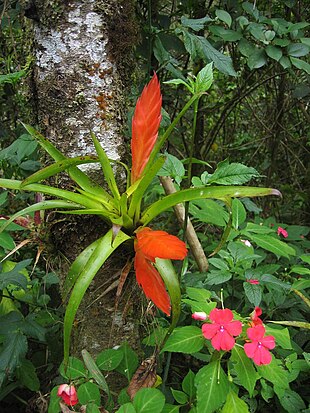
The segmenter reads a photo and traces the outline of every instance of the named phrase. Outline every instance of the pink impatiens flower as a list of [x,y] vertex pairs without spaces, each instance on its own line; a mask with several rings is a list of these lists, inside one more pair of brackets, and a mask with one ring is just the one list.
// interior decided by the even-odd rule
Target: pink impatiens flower
[[76,390],[74,386],[73,385],[63,384],[59,386],[57,393],[58,396],[61,397],[65,404],[72,406],[76,405],[78,403],[78,399]]
[[202,327],[202,331],[205,338],[211,339],[211,343],[213,347],[217,350],[230,350],[234,347],[235,343],[234,336],[238,336],[242,330],[242,323],[239,321],[233,321],[233,312],[229,309],[213,309],[210,313],[209,318],[212,322],[212,324],[205,323]]
[[277,232],[278,236],[282,235],[285,239],[286,238],[288,237],[288,232],[284,229],[282,227],[278,227]]
[[249,358],[253,359],[254,363],[258,365],[265,365],[270,363],[272,359],[272,354],[268,351],[275,347],[275,338],[272,336],[264,336],[265,332],[265,327],[262,325],[257,325],[253,327],[247,329],[247,334],[249,338],[252,342],[244,344],[244,349],[246,354]]
[[262,309],[259,307],[255,307],[254,311],[251,314],[251,324],[252,326],[259,325],[263,324],[262,320],[258,317],[262,315]]
[[256,279],[246,279],[246,283],[247,282],[254,285],[259,285],[259,281]]
[[192,315],[192,317],[193,319],[201,321],[206,320],[207,316],[208,315],[204,312],[194,312]]

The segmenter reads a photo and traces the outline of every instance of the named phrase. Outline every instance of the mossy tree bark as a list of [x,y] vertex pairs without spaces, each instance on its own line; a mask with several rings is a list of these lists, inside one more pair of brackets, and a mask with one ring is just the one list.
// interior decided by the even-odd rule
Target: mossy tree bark
[[[26,15],[34,20],[35,52],[34,89],[36,97],[36,110],[39,130],[67,156],[75,156],[95,153],[90,136],[90,129],[95,133],[110,159],[120,159],[126,155],[123,133],[126,112],[125,97],[133,67],[131,52],[135,42],[136,31],[134,22],[133,1],[106,0],[77,0],[73,1],[43,0],[35,0],[28,9]],[[78,313],[72,353],[80,356],[80,351],[83,347],[94,354],[111,345],[118,345],[126,339],[135,347],[137,343],[137,322],[127,313],[126,322],[123,316],[124,307],[128,307],[131,291],[123,300],[123,305],[114,313],[115,292],[116,280],[132,251],[121,250],[117,255],[117,259],[111,258],[96,277],[83,301],[82,310]],[[51,223],[51,241],[64,259],[60,260],[60,272],[64,277],[69,265],[84,248],[107,231],[106,225],[94,217],[58,217]],[[100,180],[101,176],[99,169],[92,164],[82,170]],[[72,188],[72,183],[61,176],[57,185]],[[116,328],[110,330],[114,318]],[[119,175],[119,181],[125,178]]]

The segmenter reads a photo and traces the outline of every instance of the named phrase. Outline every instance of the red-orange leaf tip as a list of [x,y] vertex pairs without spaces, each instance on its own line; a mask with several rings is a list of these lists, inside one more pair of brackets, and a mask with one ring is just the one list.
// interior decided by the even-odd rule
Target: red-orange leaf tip
[[150,82],[144,88],[140,97],[137,102],[132,122],[132,138],[131,142],[132,162],[132,166],[131,179],[132,183],[136,182],[141,176],[150,156],[158,135],[158,131],[161,119],[161,114],[162,98],[160,90],[160,85],[156,73],[154,75]]
[[137,238],[137,248],[142,251],[145,256],[150,260],[154,262],[156,258],[166,259],[181,260],[185,258],[188,251],[187,251],[185,243],[179,239],[175,236],[171,235],[164,231],[154,231],[147,227],[145,227],[137,232],[136,236]]

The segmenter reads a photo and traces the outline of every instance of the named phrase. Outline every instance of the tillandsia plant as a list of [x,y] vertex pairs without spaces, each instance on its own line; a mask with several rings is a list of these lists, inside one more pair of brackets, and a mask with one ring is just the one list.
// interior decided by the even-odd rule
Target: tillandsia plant
[[[137,102],[132,122],[132,139],[131,143],[132,161],[131,172],[128,166],[122,164],[127,174],[127,188],[122,194],[117,185],[111,163],[96,137],[90,133],[98,156],[82,156],[71,158],[65,156],[31,126],[24,125],[29,134],[36,139],[55,161],[52,165],[45,167],[22,181],[5,179],[0,179],[0,186],[10,189],[32,191],[52,196],[56,199],[39,202],[18,212],[7,221],[6,225],[18,217],[39,210],[55,209],[61,214],[80,214],[97,215],[110,224],[111,229],[85,249],[72,264],[64,284],[64,293],[65,297],[71,293],[66,309],[64,324],[64,361],[68,363],[71,331],[76,313],[83,297],[94,276],[110,255],[124,242],[133,241],[136,256],[134,264],[137,280],[147,297],[168,316],[172,313],[171,325],[168,331],[168,336],[177,324],[180,312],[181,297],[178,277],[170,260],[183,260],[187,253],[186,244],[174,236],[162,231],[154,231],[146,226],[164,211],[180,203],[202,198],[211,198],[221,200],[229,205],[233,197],[250,197],[272,195],[279,195],[279,191],[269,188],[244,187],[236,186],[204,186],[185,189],[166,196],[144,209],[142,203],[145,192],[165,162],[165,156],[160,154],[160,150],[181,118],[192,105],[196,107],[200,98],[210,87],[213,81],[212,64],[207,64],[197,75],[186,82],[178,79],[169,82],[176,84],[185,84],[192,96],[178,115],[163,134],[158,137],[161,116],[162,98],[158,79],[156,73],[143,91]],[[77,186],[74,192],[38,183],[62,171],[66,171]],[[94,182],[76,166],[93,162],[100,163],[109,190],[107,190]]]

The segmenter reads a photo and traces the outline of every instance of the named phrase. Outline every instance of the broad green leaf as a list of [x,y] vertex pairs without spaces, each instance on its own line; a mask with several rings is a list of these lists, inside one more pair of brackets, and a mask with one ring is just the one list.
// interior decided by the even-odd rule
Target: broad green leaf
[[221,409],[221,413],[250,413],[249,409],[246,403],[241,399],[238,396],[235,392],[231,390],[228,394],[227,397],[226,402],[222,410]]
[[[271,30],[266,30],[264,34],[265,35],[265,39],[269,42],[273,40],[274,39],[276,34],[275,31]],[[267,47],[268,49],[268,46]]]
[[287,48],[287,52],[289,56],[297,58],[300,57],[306,56],[309,52],[310,48],[305,44],[301,43],[290,43]]
[[216,36],[219,37],[225,41],[234,42],[235,42],[241,39],[242,38],[242,34],[240,32],[228,29],[226,29],[220,26],[209,26],[209,30]]
[[99,408],[96,404],[92,403],[88,403],[87,406],[87,408],[86,413],[101,413],[101,409],[100,411]]
[[190,369],[187,374],[184,378],[182,382],[182,388],[185,393],[189,396],[190,401],[195,399],[196,395],[195,378],[195,373],[193,373]]
[[304,290],[310,288],[310,280],[308,279],[299,279],[294,282],[292,286],[292,289],[299,290],[297,291]]
[[305,71],[309,76],[310,74],[310,64],[305,61],[294,57],[290,57],[290,59],[293,65],[299,69]]
[[107,371],[111,371],[113,370],[119,365],[123,358],[123,352],[120,350],[112,349],[108,349],[99,353],[96,358],[96,363],[101,370]]
[[209,261],[209,263],[218,269],[223,270],[229,270],[229,267],[226,261],[223,260],[225,259],[215,258],[211,258],[207,261]]
[[101,398],[99,389],[97,385],[89,381],[80,385],[77,390],[77,394],[79,402],[82,404],[86,404],[90,402],[94,402],[97,406],[101,406]]
[[274,230],[274,229],[267,227],[263,225],[259,225],[251,222],[248,222],[244,230],[241,231],[241,233],[252,232],[256,234],[267,234],[276,232]]
[[284,69],[290,68],[292,66],[291,61],[287,56],[282,56],[282,57],[279,61],[279,62]]
[[197,413],[211,413],[217,410],[225,401],[229,392],[230,385],[227,377],[225,373],[221,367],[218,361],[214,361],[209,364],[198,371],[195,378],[195,382],[197,390]]
[[55,386],[52,390],[50,396],[49,404],[48,409],[48,413],[58,413],[61,411],[59,401],[60,403],[60,399],[58,395],[57,394],[59,386]]
[[91,156],[81,156],[73,158],[67,158],[52,164],[36,172],[28,177],[23,181],[22,180],[21,188],[25,187],[26,185],[36,183],[46,179],[68,169],[69,167],[79,165],[90,163],[97,163],[99,162],[98,158],[90,155]]
[[271,58],[277,61],[279,61],[283,55],[282,52],[281,48],[275,47],[277,46],[268,45],[265,50],[267,55]]
[[15,243],[12,237],[7,232],[4,232],[0,233],[0,246],[5,249],[12,250],[14,247],[15,249]]
[[164,407],[165,401],[165,396],[158,390],[154,388],[143,388],[138,391],[134,397],[133,404],[137,413],[160,413]]
[[16,373],[17,377],[22,384],[30,390],[34,392],[35,392],[39,391],[40,387],[40,382],[36,373],[36,370],[33,364],[30,360],[24,359],[22,362],[20,368],[19,366]]
[[310,264],[310,255],[306,255],[304,254],[300,256],[300,259],[309,264]]
[[237,373],[238,380],[242,386],[246,389],[252,398],[254,390],[258,376],[258,375],[254,367],[252,362],[246,355],[243,349],[238,346],[234,346],[232,350],[231,356],[231,360],[233,364],[235,372]]
[[281,281],[276,277],[272,275],[268,274],[263,274],[259,280],[267,284],[273,284],[276,286],[278,286],[285,289],[290,289],[291,287],[291,285],[289,283]]
[[216,9],[215,13],[219,20],[223,21],[225,23],[230,27],[232,22],[232,19],[230,15],[227,11],[219,9]]
[[114,175],[114,173],[109,160],[105,152],[100,143],[93,132],[91,132],[91,136],[102,167],[103,174],[112,193],[115,199],[120,199],[120,195],[119,192]]
[[175,401],[181,405],[183,405],[187,403],[188,402],[188,398],[187,394],[181,391],[170,388],[172,394]]
[[192,300],[188,299],[182,299],[182,302],[190,306],[191,310],[192,313],[197,312],[204,312],[207,314],[209,314],[216,306],[216,302],[212,301],[209,302],[197,301]]
[[260,286],[255,284],[252,284],[248,282],[244,282],[243,285],[246,297],[247,297],[251,304],[252,304],[255,306],[259,306],[262,299],[262,290]]
[[166,159],[164,164],[161,168],[157,173],[157,176],[169,176],[174,179],[179,185],[184,175],[185,177],[185,169],[182,162],[177,158],[171,154],[167,154],[165,155]]
[[258,246],[279,256],[283,256],[287,258],[289,258],[290,255],[295,256],[296,254],[295,250],[287,244],[284,242],[280,240],[269,235],[251,234],[250,236],[251,240],[257,244]]
[[277,386],[283,389],[289,389],[288,373],[277,361],[273,356],[270,364],[266,365],[256,366],[256,368],[259,374],[268,381],[272,383],[274,385],[272,386]]
[[166,342],[162,351],[162,352],[166,351],[171,352],[181,352],[187,354],[198,352],[201,350],[204,344],[204,340],[201,329],[195,326],[186,326],[184,327],[179,327],[174,329],[174,330]]
[[179,413],[179,410],[181,406],[169,404],[170,403],[166,403],[163,408],[162,413]]
[[215,270],[211,270],[208,274],[206,280],[206,284],[211,285],[218,285],[223,283],[226,282],[231,279],[232,275],[232,273],[228,271],[222,270],[219,271]]
[[119,365],[117,366],[116,371],[120,372],[122,374],[127,378],[128,382],[130,382],[132,376],[136,370],[138,366],[138,359],[137,355],[129,346],[126,342],[118,349],[122,351],[123,357]]
[[266,334],[264,335],[270,335],[274,336],[276,341],[276,345],[278,346],[278,345],[285,349],[292,349],[292,346],[288,329],[286,328],[276,326],[272,326],[269,324],[265,325],[266,330]]
[[187,287],[186,289],[186,293],[188,297],[194,300],[199,301],[205,302],[209,300],[211,296],[211,292],[208,290],[200,288]]
[[130,402],[123,404],[117,411],[116,413],[136,413],[136,411],[133,404]]
[[237,75],[233,67],[232,61],[230,57],[223,54],[216,49],[210,44],[206,38],[192,34],[185,30],[182,30],[185,48],[194,60],[197,57],[203,58],[202,59],[207,62],[213,62],[215,67],[221,72],[227,75],[233,76]]
[[265,51],[261,49],[258,49],[250,55],[248,59],[247,64],[251,70],[260,68],[266,64],[267,64],[267,60]]
[[195,31],[199,31],[203,29],[206,23],[207,23],[214,20],[209,17],[210,16],[206,16],[202,18],[198,19],[189,19],[182,16],[181,19],[181,24],[185,27],[189,28]]
[[226,160],[219,163],[217,168],[215,172],[211,175],[210,175],[207,184],[215,183],[221,185],[241,185],[245,183],[251,179],[255,177],[260,177],[259,173],[253,168],[247,166],[240,163],[234,163],[228,164],[230,163]]
[[252,54],[253,54],[256,49],[254,45],[246,40],[247,39],[241,38],[238,44],[238,46],[239,50],[242,55],[248,57]]
[[228,198],[241,197],[249,197],[273,195],[280,195],[279,191],[269,188],[244,187],[240,186],[215,186],[211,187],[192,188],[179,191],[173,194],[168,195],[160,200],[154,203],[144,211],[140,220],[142,225],[146,225],[158,215],[177,204],[197,199],[206,198],[210,198],[224,200]]
[[195,84],[197,93],[204,92],[206,92],[211,86],[213,82],[213,63],[209,63],[203,68],[199,71],[197,75]]
[[236,229],[237,229],[243,224],[246,219],[246,211],[241,201],[237,199],[233,199],[232,202],[232,226]]
[[60,374],[66,379],[69,380],[73,380],[78,378],[85,377],[87,376],[87,372],[84,365],[82,361],[75,357],[69,357],[67,368],[66,369],[63,361],[61,364],[59,370]]
[[306,406],[303,400],[298,393],[290,389],[286,389],[283,396],[279,398],[280,403],[287,413],[301,413],[305,411],[306,407]]
[[67,306],[64,321],[64,360],[66,365],[68,361],[70,348],[70,339],[72,327],[76,313],[84,295],[92,280],[106,260],[117,248],[117,247],[131,238],[125,234],[121,230],[113,241],[113,233],[112,229],[103,236],[88,260],[86,264],[75,283]]
[[268,384],[267,383],[264,379],[260,379],[261,387],[262,385],[261,391],[261,395],[266,402],[268,402],[270,398],[272,398],[274,395],[274,391],[272,387]]
[[198,199],[191,202],[189,208],[189,212],[197,221],[212,224],[220,226],[226,226],[229,216],[228,212],[226,211],[224,207],[215,201],[210,199]]
[[21,366],[22,362],[25,357],[28,348],[27,341],[26,337],[18,330],[10,332],[10,335],[6,336],[5,340],[3,341],[2,350],[0,353],[0,388],[6,378],[10,378],[14,373],[17,367]]

